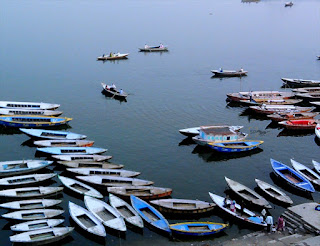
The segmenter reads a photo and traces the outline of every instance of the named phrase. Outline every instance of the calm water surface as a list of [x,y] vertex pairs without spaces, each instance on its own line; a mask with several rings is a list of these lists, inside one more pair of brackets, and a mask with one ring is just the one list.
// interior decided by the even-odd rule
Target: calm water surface
[[[86,134],[89,139],[95,140],[95,146],[108,148],[114,162],[125,164],[125,169],[141,171],[140,178],[153,180],[157,186],[174,188],[172,197],[210,201],[208,191],[223,195],[226,188],[225,175],[252,188],[256,187],[254,177],[272,183],[270,157],[288,164],[290,157],[311,167],[311,159],[320,160],[319,149],[314,134],[290,135],[270,125],[270,121],[254,117],[246,112],[245,108],[226,106],[226,93],[250,90],[280,90],[281,77],[320,79],[320,62],[315,59],[319,52],[319,29],[315,27],[319,21],[319,1],[297,1],[292,8],[284,8],[284,1],[263,1],[256,3],[244,3],[239,0],[215,1],[147,1],[143,0],[103,1],[5,1],[1,2],[0,43],[0,100],[37,101],[60,103],[65,116],[74,118],[69,125],[71,131]],[[238,156],[219,155],[206,149],[200,148],[180,135],[178,129],[209,124],[231,124],[244,126],[243,131],[250,134],[249,139],[257,139],[265,141],[260,151]],[[0,161],[34,158],[38,157],[27,136],[15,130],[0,129]],[[129,230],[123,239],[109,234],[105,242],[110,245],[141,245],[190,244],[201,243],[202,239],[173,241],[145,228],[143,235]],[[121,102],[105,97],[101,92],[101,81],[112,83],[130,93],[127,102]],[[212,79],[210,69],[238,69],[242,67],[250,72],[246,78]],[[231,222],[229,229],[218,237],[204,239],[210,243],[227,240],[251,231]],[[111,51],[131,54],[127,60],[105,63],[96,61],[96,57]],[[100,245],[85,237],[77,229],[64,245]],[[157,45],[161,42],[169,47],[170,51],[165,53],[140,53],[137,49],[145,44]],[[64,225],[70,225],[67,204],[68,200],[84,205],[81,200],[64,193],[61,207],[66,210]],[[10,222],[0,219],[2,245],[9,245]],[[291,190],[287,190],[296,205],[313,199],[300,196]],[[201,221],[227,222],[218,211]],[[274,204],[273,214],[275,218],[286,208]],[[63,171],[54,165],[50,168],[59,174]],[[319,191],[312,196],[315,201],[319,201]],[[59,182],[56,178],[52,185],[59,186]],[[170,223],[182,221],[169,219]],[[0,209],[1,214],[8,212]]]

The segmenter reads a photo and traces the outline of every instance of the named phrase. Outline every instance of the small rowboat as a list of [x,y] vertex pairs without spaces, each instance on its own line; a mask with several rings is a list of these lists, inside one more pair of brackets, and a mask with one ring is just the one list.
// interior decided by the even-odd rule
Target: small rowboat
[[139,48],[139,51],[142,52],[159,52],[168,51],[168,47],[154,46],[153,47],[149,47]]
[[149,186],[127,186],[123,187],[108,187],[108,192],[116,195],[119,196],[124,199],[129,199],[130,195],[134,195],[144,200],[150,200],[157,199],[170,196],[172,192],[172,189],[168,188],[157,187]]
[[313,105],[314,105],[314,106],[319,108],[320,106],[320,102],[318,101],[313,101],[315,102],[310,101],[309,103]]
[[161,212],[169,213],[182,214],[200,214],[208,212],[213,210],[214,209],[214,205],[215,204],[197,200],[177,199],[161,199],[157,200],[153,200],[149,202],[154,206]]
[[295,112],[291,113],[278,113],[267,115],[268,119],[269,118],[273,121],[277,122],[291,120],[309,119],[312,119],[320,113],[316,112],[300,112],[294,113]]
[[79,181],[73,179],[58,175],[58,177],[62,184],[73,191],[81,195],[85,195],[90,196],[101,199],[103,198],[103,196],[100,192],[93,188]]
[[315,169],[319,174],[320,172],[320,163],[314,160],[312,160],[313,165]]
[[139,228],[143,228],[144,226],[142,218],[139,215],[133,208],[133,207],[128,204],[128,203],[116,196],[110,193],[109,196],[109,201],[112,207],[116,209],[124,219],[126,222],[130,224]]
[[320,86],[320,81],[312,80],[299,79],[281,78],[281,79],[283,82],[284,86],[295,87],[315,87]]
[[213,76],[222,77],[237,77],[246,76],[248,72],[249,71],[245,71],[241,69],[237,71],[235,70],[211,70],[211,72],[215,75]]
[[43,103],[35,102],[25,102],[7,101],[0,101],[0,108],[7,108],[22,109],[26,109],[30,110],[31,109],[52,110],[56,109],[61,106],[60,105],[60,104]]
[[59,204],[63,201],[62,200],[48,199],[36,199],[32,200],[22,200],[4,203],[0,204],[0,207],[8,209],[17,210],[37,209],[42,209],[58,205]]
[[316,101],[320,101],[320,92],[313,92],[311,93],[296,93],[296,97],[301,98],[305,101],[310,102]]
[[52,157],[58,160],[67,161],[90,161],[99,162],[108,160],[112,158],[112,156],[95,155],[91,155],[73,154],[66,154],[64,155],[52,155]]
[[13,198],[20,199],[33,198],[54,195],[62,191],[64,187],[27,187],[25,188],[18,188],[14,189],[2,190],[0,192],[0,197],[5,198]]
[[73,147],[91,147],[94,143],[94,141],[86,140],[39,140],[37,141],[33,141],[34,145],[41,147],[60,147],[64,146]]
[[267,225],[263,220],[254,213],[251,211],[243,207],[243,211],[241,215],[241,207],[239,204],[235,204],[236,209],[235,211],[231,211],[230,206],[232,201],[228,200],[227,200],[225,205],[224,200],[224,198],[215,194],[209,192],[209,194],[214,203],[221,209],[226,212],[230,215],[242,221],[255,226],[259,226],[259,230],[261,226],[262,227],[266,227]]
[[103,225],[107,227],[118,231],[125,232],[127,229],[124,221],[120,214],[114,208],[103,201],[87,196],[85,196],[84,199],[85,204],[87,208]]
[[293,105],[269,105],[261,104],[263,105],[255,106],[249,106],[250,109],[256,113],[261,114],[265,114],[282,113],[290,113],[305,112],[309,112],[316,108],[314,107],[301,107]]
[[255,181],[260,189],[263,191],[272,198],[277,200],[277,201],[291,205],[293,202],[289,196],[287,195],[282,191],[276,187],[269,184],[261,180],[257,179],[255,179]]
[[315,133],[317,138],[320,139],[320,124],[317,124],[315,128]]
[[190,128],[180,129],[179,132],[184,135],[189,137],[193,137],[199,135],[200,129],[200,127],[194,127]]
[[307,87],[303,88],[300,88],[292,89],[293,92],[298,93],[307,93],[320,92],[320,87]]
[[293,6],[293,2],[291,0],[290,2],[286,2],[285,5],[285,7],[292,7]]
[[54,155],[67,155],[71,154],[76,155],[92,155],[99,154],[103,153],[107,151],[107,149],[92,147],[71,147],[67,146],[69,147],[49,147],[37,148],[37,151],[39,151],[43,152],[47,154]]
[[102,86],[104,90],[102,91],[105,93],[109,96],[113,97],[111,98],[126,99],[127,95],[129,94],[125,92],[120,90],[120,91],[114,88],[110,88],[108,89],[107,85],[105,83],[101,83]]
[[41,220],[37,220],[24,222],[22,223],[16,224],[10,227],[11,230],[17,232],[30,231],[44,229],[56,227],[64,222],[64,219],[43,219]]
[[294,188],[298,189],[305,192],[309,192],[310,193],[315,192],[315,190],[312,184],[303,176],[299,173],[293,169],[280,162],[273,159],[270,159],[271,164],[275,175],[281,178],[288,184]]
[[18,175],[37,171],[48,166],[53,163],[53,161],[33,160],[19,160],[15,161],[10,161],[0,162],[0,177]]
[[89,176],[93,175],[106,176],[124,177],[131,178],[140,175],[140,172],[137,172],[125,170],[110,169],[98,168],[67,168],[66,170],[75,174]]
[[280,99],[280,100],[284,99],[288,99],[293,97],[296,95],[292,92],[282,91],[249,91],[245,92],[229,93],[227,95],[227,100],[231,101],[238,102],[241,100],[246,100],[250,101],[250,99],[257,100],[276,100]]
[[27,109],[23,109],[17,108],[18,109],[10,108],[0,108],[0,115],[34,115],[53,116],[58,116],[62,114],[63,113],[62,111],[48,110]]
[[69,212],[74,222],[75,222],[84,230],[88,232],[97,236],[104,237],[106,236],[106,232],[104,227],[102,223],[90,212],[86,209],[74,203],[69,201]]
[[34,174],[18,176],[3,178],[0,179],[0,185],[10,187],[24,185],[31,185],[35,183],[46,181],[56,176],[56,174],[54,173],[51,173],[47,174]]
[[8,115],[4,115],[0,116],[0,124],[5,126],[6,127],[25,127],[29,128],[38,127],[47,127],[56,126],[60,125],[65,124],[72,120],[72,118],[60,117],[46,116],[34,115],[36,116],[30,115],[18,115],[14,116]]
[[71,232],[75,229],[72,227],[54,227],[56,228],[51,228],[38,230],[30,231],[10,236],[10,241],[13,243],[31,243],[34,245],[42,245],[51,243],[59,241],[71,234]]
[[228,227],[228,224],[215,223],[211,222],[183,222],[185,223],[170,224],[170,228],[174,234],[186,236],[206,236],[218,233],[224,230]]
[[66,167],[73,168],[92,168],[111,169],[120,169],[124,167],[124,165],[119,164],[115,164],[107,162],[97,162],[81,160],[77,160],[79,161],[58,161],[57,163]]
[[297,104],[303,101],[302,99],[273,99],[261,98],[263,99],[241,100],[240,99],[240,103],[250,105],[263,105],[261,104],[270,105],[292,105]]
[[110,56],[105,56],[105,55],[97,57],[97,60],[112,60],[127,59],[127,55],[128,57],[129,53],[123,53],[125,54],[117,53],[116,54],[108,55]]
[[320,122],[319,120],[311,119],[306,119],[302,120],[291,120],[278,122],[278,124],[279,124],[290,130],[314,130],[317,124],[319,124]]
[[254,205],[260,206],[268,209],[271,208],[272,208],[268,201],[267,201],[261,196],[257,193],[251,189],[237,182],[226,177],[225,178],[225,179],[227,183],[231,190],[232,190],[243,199],[247,201],[248,201]]
[[141,199],[133,195],[130,196],[132,206],[142,218],[145,221],[150,225],[155,228],[162,231],[167,233],[171,233],[170,227],[168,222],[161,213],[149,204]]
[[72,140],[85,139],[87,136],[75,133],[64,131],[51,130],[37,129],[28,129],[20,128],[19,130],[31,137],[46,139],[65,139]]
[[60,215],[65,212],[63,211],[65,210],[52,209],[35,209],[31,210],[21,210],[8,213],[2,215],[3,218],[15,220],[25,220],[29,221],[32,220],[47,219],[55,217]]
[[118,187],[125,186],[148,186],[153,184],[155,182],[151,181],[134,178],[117,177],[109,176],[105,176],[93,175],[91,176],[76,176],[76,178],[86,182],[104,187],[114,186]]
[[264,141],[247,140],[243,140],[241,141],[234,141],[226,142],[222,141],[220,142],[216,142],[208,143],[208,146],[213,149],[220,152],[227,152],[229,153],[234,152],[238,152],[249,151],[254,149],[261,145]]
[[290,159],[292,165],[294,169],[302,175],[312,183],[314,187],[316,186],[320,188],[320,176],[312,170],[304,165],[292,159]]

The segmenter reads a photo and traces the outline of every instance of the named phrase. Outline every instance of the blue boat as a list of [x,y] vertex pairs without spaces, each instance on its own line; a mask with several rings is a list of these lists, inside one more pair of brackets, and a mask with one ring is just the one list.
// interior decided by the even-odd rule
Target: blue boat
[[107,149],[100,148],[94,147],[44,147],[40,148],[37,148],[37,151],[40,151],[49,154],[53,155],[70,154],[82,154],[80,155],[87,154],[99,154],[103,153],[107,151]]
[[16,116],[8,115],[3,115],[5,116],[0,116],[0,124],[5,126],[8,127],[22,127],[26,128],[41,127],[47,127],[56,126],[60,125],[65,124],[72,120],[72,118],[60,117],[47,116],[33,115],[14,115]]
[[63,139],[70,140],[85,139],[87,136],[71,132],[55,130],[34,129],[31,129],[19,128],[19,130],[31,137],[39,138],[44,139]]
[[310,192],[315,192],[315,190],[312,184],[302,175],[293,169],[280,162],[273,159],[270,159],[273,170],[276,176],[280,177],[283,179],[291,186],[302,191]]
[[211,222],[187,222],[183,223],[171,224],[170,227],[173,233],[180,235],[189,236],[205,236],[215,234],[220,232],[224,230],[228,227],[228,224],[215,223]]
[[133,195],[130,196],[132,206],[145,221],[152,226],[157,229],[163,232],[171,234],[171,230],[168,222],[161,213],[149,204],[141,199]]
[[222,142],[224,141],[208,143],[207,145],[211,148],[217,151],[222,152],[238,152],[249,151],[254,149],[261,145],[264,141],[247,140],[244,140],[240,141],[236,141]]

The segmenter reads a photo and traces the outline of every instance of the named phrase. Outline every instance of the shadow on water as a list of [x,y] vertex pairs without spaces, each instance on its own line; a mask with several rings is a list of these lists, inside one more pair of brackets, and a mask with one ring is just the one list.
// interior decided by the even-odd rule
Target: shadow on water
[[[20,131],[18,127],[8,127],[0,126],[0,135],[9,135],[20,134],[24,134],[24,133]],[[73,128],[68,124],[62,124],[64,125],[55,126],[45,127],[41,127],[41,129],[52,130],[65,130],[71,128]]]
[[35,140],[31,138],[27,140],[22,143],[21,142],[21,146],[36,147],[36,145],[34,143]]
[[187,137],[180,142],[179,143],[178,145],[181,146],[187,146],[196,144],[192,139],[191,137]]
[[312,135],[314,134],[314,130],[313,129],[311,130],[292,130],[284,129],[276,136],[279,137],[285,136],[300,137]]
[[282,127],[277,123],[279,122],[271,121],[266,127],[266,129],[282,129]]

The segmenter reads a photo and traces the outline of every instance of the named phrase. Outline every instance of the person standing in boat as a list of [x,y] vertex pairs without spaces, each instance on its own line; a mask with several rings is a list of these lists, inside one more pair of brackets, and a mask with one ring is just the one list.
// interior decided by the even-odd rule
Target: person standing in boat
[[230,210],[235,213],[236,211],[236,202],[233,200],[230,206]]
[[161,42],[159,48],[164,48],[163,44]]
[[123,90],[121,88],[119,94],[122,95],[123,95]]
[[149,47],[146,43],[144,47],[146,49],[148,49]]
[[111,51],[110,53],[110,57],[113,57],[113,53]]
[[223,72],[223,69],[221,68],[218,70],[221,72]]

